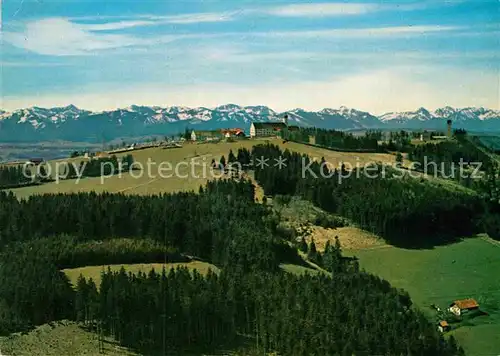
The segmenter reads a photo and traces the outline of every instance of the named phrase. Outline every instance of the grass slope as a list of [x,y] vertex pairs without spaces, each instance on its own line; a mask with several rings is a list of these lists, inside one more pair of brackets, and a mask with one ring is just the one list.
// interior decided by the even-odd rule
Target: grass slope
[[435,304],[444,309],[454,300],[466,298],[475,298],[483,310],[491,315],[481,316],[461,324],[462,326],[451,332],[464,348],[467,354],[474,355],[491,355],[500,353],[500,273],[500,260],[499,256],[500,247],[485,237],[480,237],[467,239],[459,243],[439,247],[429,250],[407,250],[393,247],[374,249],[346,250],[346,255],[356,255],[360,261],[360,266],[369,272],[376,274],[387,280],[396,287],[407,290],[416,304],[433,319],[436,315],[429,305]]
[[126,348],[119,346],[114,340],[107,338],[104,343],[104,352],[100,353],[99,350],[98,335],[94,333],[86,331],[74,322],[63,321],[49,324],[45,324],[28,333],[24,334],[17,333],[6,337],[0,337],[0,355],[9,356],[31,356],[35,355],[46,356],[76,355],[95,356],[99,355],[116,356],[125,356],[140,355]]
[[[207,170],[213,157],[217,162],[223,154],[226,159],[230,149],[236,154],[239,147],[250,149],[255,145],[270,142],[278,145],[283,149],[287,149],[308,155],[319,160],[323,157],[334,165],[340,166],[341,162],[347,162],[354,166],[377,161],[388,163],[394,162],[394,157],[388,154],[356,153],[346,153],[331,151],[300,144],[289,142],[285,144],[280,139],[253,139],[234,142],[211,143],[201,144],[187,143],[181,148],[166,149],[160,148],[154,148],[130,152],[136,161],[142,163],[145,170],[142,177],[136,178],[132,175],[125,173],[104,179],[102,183],[100,177],[92,178],[84,178],[77,184],[76,180],[63,180],[58,183],[54,182],[36,186],[18,188],[11,190],[19,197],[27,197],[34,194],[84,192],[94,191],[99,192],[122,192],[128,194],[147,195],[168,192],[195,190],[213,178],[208,173],[208,179],[202,177],[203,170]],[[158,165],[163,162],[168,162],[174,167],[179,163],[184,162],[179,168],[177,174],[170,178],[161,178],[158,173]],[[156,163],[150,165],[152,174],[147,174],[147,161]],[[50,161],[55,170],[55,163],[63,160]],[[80,162],[81,158],[65,160]],[[163,174],[174,174],[172,170]],[[192,162],[199,163],[195,167]],[[132,173],[139,175],[139,171]]]
[[108,269],[108,267],[113,271],[118,272],[123,267],[128,272],[136,274],[140,272],[147,273],[154,269],[158,272],[162,272],[163,266],[167,271],[170,269],[180,267],[186,267],[192,270],[197,270],[200,274],[204,274],[208,273],[208,270],[212,270],[213,272],[218,273],[219,269],[213,265],[205,262],[197,261],[185,263],[170,263],[164,264],[160,263],[138,264],[127,264],[99,266],[91,266],[62,270],[69,278],[73,285],[75,285],[79,276],[82,275],[87,278],[92,278],[98,287],[100,285],[101,277],[101,272]]
[[[87,331],[78,324],[74,322],[66,321],[61,321],[43,325],[28,333],[22,334],[14,334],[8,337],[0,337],[0,356],[7,356],[108,356],[138,356],[142,354],[121,346],[113,338],[105,337],[103,351],[99,352],[98,334]],[[218,355],[239,356],[262,355],[254,351],[254,341],[241,336],[233,345],[226,345],[215,351],[210,353],[210,355]],[[195,351],[183,350],[182,355],[191,356],[199,355],[202,353]],[[168,351],[159,350],[157,354],[174,355]]]
[[285,272],[297,275],[302,275],[308,273],[306,274],[314,275],[320,273],[319,269],[315,269],[307,267],[293,264],[282,264],[281,263],[280,268],[284,270]]

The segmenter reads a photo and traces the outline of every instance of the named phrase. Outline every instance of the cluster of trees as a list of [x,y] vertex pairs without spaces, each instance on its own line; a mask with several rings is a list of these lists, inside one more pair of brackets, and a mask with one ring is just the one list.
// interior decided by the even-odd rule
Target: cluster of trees
[[[112,194],[83,193],[34,196],[26,200],[19,200],[11,193],[0,192],[0,250],[3,249],[0,267],[4,280],[0,279],[0,306],[0,315],[8,311],[9,315],[3,315],[3,330],[14,330],[20,325],[30,326],[50,320],[33,314],[33,310],[48,308],[48,315],[55,314],[49,310],[60,303],[44,305],[44,300],[52,300],[60,285],[64,285],[65,278],[58,273],[59,269],[86,265],[110,263],[157,262],[177,260],[179,253],[201,257],[220,266],[236,266],[244,271],[258,268],[271,271],[277,269],[280,261],[293,255],[293,249],[271,233],[276,229],[269,227],[276,224],[265,207],[254,203],[254,186],[249,182],[228,181],[211,181],[198,195],[193,192],[143,197]],[[39,275],[38,262],[52,266],[45,275]],[[11,266],[11,256],[15,256],[15,266]],[[127,240],[116,240],[117,235]]]
[[102,241],[83,241],[77,237],[65,236],[53,236],[21,242],[14,242],[3,248],[0,257],[1,262],[0,267],[0,335],[23,330],[27,330],[36,325],[61,319],[74,319],[74,292],[68,279],[61,269],[97,265],[135,263],[174,262],[189,260],[184,256],[180,255],[176,250],[150,239],[127,239],[119,238]]
[[[91,193],[61,194],[33,196],[26,200],[18,200],[12,193],[0,192],[0,247],[14,241],[23,241],[50,236],[69,235],[77,237],[80,241],[91,240],[103,240],[118,237],[141,238],[150,238],[181,252],[207,259],[222,266],[229,262],[232,249],[247,245],[247,249],[243,249],[242,254],[248,254],[248,258],[252,259],[250,244],[257,243],[254,234],[260,234],[259,239],[266,237],[269,244],[273,244],[272,237],[266,234],[267,222],[261,227],[255,227],[255,220],[264,220],[269,214],[265,208],[254,203],[254,186],[248,181],[219,180],[210,183],[197,194],[189,192],[151,196],[135,196],[105,193],[101,194]],[[226,244],[227,239],[237,240],[231,244]]]
[[330,170],[323,160],[315,163],[307,156],[281,150],[275,145],[259,145],[254,147],[252,153],[254,157],[266,157],[272,161],[280,156],[286,160],[288,166],[280,168],[272,165],[264,167],[255,166],[255,177],[267,195],[284,194],[302,196],[324,210],[341,215],[351,220],[363,228],[384,237],[393,244],[406,245],[438,244],[458,236],[467,236],[484,228],[479,222],[485,211],[485,202],[479,196],[458,190],[448,190],[436,185],[428,184],[410,177],[396,177],[398,171],[385,167],[376,165],[347,172],[344,168]]
[[303,236],[297,247],[303,252],[307,254],[308,259],[324,269],[334,274],[350,272],[359,272],[359,265],[356,258],[347,258],[342,256],[342,250],[338,236],[336,236],[333,246],[328,240],[325,246],[324,252],[320,253],[316,248],[314,240],[312,240],[308,246]]
[[74,292],[65,274],[58,269],[51,259],[35,250],[17,249],[15,254],[4,251],[0,254],[0,335],[5,335],[12,332],[28,330],[34,326],[56,320],[72,318],[74,311]]
[[[500,204],[500,169],[494,160],[481,148],[480,143],[474,141],[473,139],[469,140],[464,132],[456,130],[455,135],[456,140],[415,146],[409,154],[409,159],[419,163],[421,170],[425,170],[430,174],[436,174],[442,178],[452,179],[464,186],[474,190],[493,205]],[[495,217],[489,217],[485,220],[490,221]]]
[[[458,164],[481,163],[481,169],[486,171],[492,168],[491,158],[487,154],[480,150],[473,144],[466,140],[442,141],[435,143],[428,143],[414,146],[412,150],[408,153],[408,157],[411,161],[418,162],[421,167],[427,166],[430,174],[441,172],[450,174],[452,166],[458,167]],[[434,167],[430,162],[436,163],[438,167]]]
[[334,149],[343,150],[370,151],[377,151],[379,148],[378,141],[381,137],[381,133],[377,131],[368,131],[365,135],[359,136],[355,136],[347,132],[334,130],[313,128],[300,128],[296,131],[283,130],[283,138],[292,141],[305,143],[309,143],[309,137],[311,136],[315,137],[315,144],[321,146]]
[[[102,175],[109,175],[116,174],[132,167],[134,160],[133,156],[130,154],[123,156],[120,161],[115,155],[108,157],[102,157],[95,159],[95,158],[84,162],[80,162],[80,167],[79,171],[81,172],[83,177],[99,177]],[[67,169],[71,169],[68,175],[68,178],[72,178],[76,177],[77,173],[73,165],[69,164]]]
[[[59,169],[64,168],[65,171],[53,172],[66,179],[75,179],[80,173],[82,177],[98,177],[102,175],[109,175],[118,173],[133,167],[134,159],[132,155],[130,154],[124,156],[120,159],[115,156],[98,158],[94,158],[86,161],[82,161],[78,164],[75,162],[68,162],[68,164],[59,167]],[[37,166],[32,166],[25,167],[22,165],[4,166],[0,166],[0,189],[7,189],[19,187],[32,184],[47,182],[53,180],[45,164],[41,164]]]
[[239,148],[236,156],[231,149],[229,152],[227,162],[224,155],[222,155],[218,163],[214,160],[216,159],[212,159],[211,164],[211,168],[216,168],[225,169],[228,165],[230,166],[234,164],[239,164],[242,168],[246,167],[250,164],[252,160],[250,152],[246,149]]
[[190,260],[185,256],[180,254],[178,250],[174,248],[149,238],[113,238],[102,240],[83,240],[75,236],[67,235],[55,235],[57,236],[39,238],[22,242],[10,243],[3,255],[15,256],[27,254],[30,251],[37,251],[38,255],[50,260],[60,269],[75,268],[79,267],[112,264],[157,263],[185,262]]
[[150,353],[160,350],[174,354],[190,349],[209,349],[234,340],[238,334],[245,335],[258,353],[276,352],[286,355],[378,354],[427,354],[456,355],[464,353],[453,340],[446,342],[420,312],[414,310],[409,295],[393,288],[385,281],[360,271],[341,272],[314,276],[296,276],[282,272],[270,273],[265,271],[244,273],[224,269],[219,276],[210,272],[205,276],[181,268],[167,272],[129,275],[124,272],[104,272],[99,290],[91,280],[79,278],[75,301],[75,313],[78,320],[96,327],[103,334],[113,336],[125,345]]
[[393,131],[389,132],[388,141],[381,144],[379,150],[382,151],[392,151],[409,152],[412,146],[411,143],[411,139],[415,137],[416,132],[409,132],[402,130],[400,131]]
[[[429,354],[454,355],[462,353],[453,342],[445,341],[432,324],[412,308],[408,295],[391,287],[388,282],[360,271],[354,264],[342,257],[340,245],[327,246],[325,253],[308,251],[331,274],[296,276],[283,272],[278,266],[297,254],[278,234],[278,221],[269,208],[254,202],[254,187],[249,181],[220,181],[208,182],[198,193],[180,193],[145,197],[105,194],[81,194],[37,196],[18,201],[12,194],[0,193],[0,235],[3,248],[0,267],[0,333],[6,333],[63,318],[77,320],[93,328],[101,335],[111,335],[125,345],[147,352],[182,353],[185,348],[210,349],[244,335],[259,353],[275,351],[288,355],[323,354]],[[168,272],[133,275],[122,272],[105,272],[98,287],[93,281],[80,278],[75,291],[59,268],[110,261],[117,263],[121,257],[131,261],[138,256],[152,258],[148,253],[173,253],[177,251],[205,258],[222,268],[219,276],[212,272],[205,276],[182,269]]]
[[70,155],[70,158],[75,158],[80,156],[84,156],[84,155],[89,152],[87,151],[80,151],[74,150],[76,151],[72,151]]
[[31,173],[25,175],[24,167],[21,165],[17,166],[0,166],[0,189],[13,188],[33,183],[33,179],[31,177]]

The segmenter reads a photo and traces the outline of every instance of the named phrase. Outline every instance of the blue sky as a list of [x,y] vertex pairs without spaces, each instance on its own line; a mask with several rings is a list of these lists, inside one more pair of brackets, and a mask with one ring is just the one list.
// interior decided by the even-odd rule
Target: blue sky
[[73,104],[87,109],[100,110],[132,105],[159,105],[214,106],[227,103],[246,105],[267,105],[279,111],[299,107],[313,110],[344,105],[377,113],[395,110],[410,110],[423,106],[431,109],[446,105],[500,108],[500,2],[496,0],[314,2],[211,0],[110,0],[4,0],[2,8],[1,79],[2,108],[10,110],[30,106],[55,106]]

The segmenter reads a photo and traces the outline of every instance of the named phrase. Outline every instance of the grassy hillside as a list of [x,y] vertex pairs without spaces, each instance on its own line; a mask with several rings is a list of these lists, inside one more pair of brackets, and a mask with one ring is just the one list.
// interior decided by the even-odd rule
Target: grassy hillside
[[[101,356],[139,356],[143,354],[121,346],[112,338],[106,337],[103,344],[104,348],[100,353],[99,348],[98,336],[96,333],[87,331],[75,322],[65,321],[42,325],[28,333],[22,334],[18,333],[7,337],[0,337],[0,355],[7,356]],[[214,354],[219,355],[244,356],[257,355],[261,355],[254,350],[247,339],[242,337],[238,340],[237,345],[229,345]],[[184,352],[184,355],[188,355],[192,356],[201,354],[198,352]]]
[[500,261],[499,257],[500,247],[494,242],[481,235],[477,238],[471,238],[452,245],[438,247],[428,250],[408,250],[391,247],[387,248],[351,250],[345,251],[347,255],[355,255],[359,258],[361,267],[388,280],[394,286],[407,290],[416,304],[433,320],[437,316],[430,305],[435,304],[444,310],[453,300],[468,298],[475,298],[480,305],[481,309],[491,315],[478,317],[461,324],[459,328],[451,332],[464,348],[467,354],[474,355],[491,355],[500,353],[500,286]]
[[[26,197],[33,194],[56,193],[66,193],[82,191],[111,192],[122,192],[128,194],[135,194],[146,195],[159,193],[192,190],[197,190],[199,186],[205,184],[208,179],[202,177],[203,170],[209,166],[212,159],[219,160],[223,154],[226,159],[231,148],[235,154],[240,147],[251,149],[254,145],[268,141],[278,145],[283,148],[307,154],[319,160],[323,156],[328,162],[338,166],[343,162],[356,166],[378,161],[390,163],[394,162],[394,157],[388,154],[356,153],[341,153],[290,142],[284,144],[281,140],[275,139],[265,140],[259,139],[257,140],[245,140],[234,142],[196,144],[188,143],[181,148],[164,149],[159,147],[131,152],[135,161],[140,162],[146,168],[141,178],[135,178],[127,173],[107,178],[101,182],[101,177],[91,178],[83,178],[78,184],[76,180],[62,180],[58,183],[54,182],[38,186],[24,187],[11,190],[19,197]],[[178,173],[171,178],[161,178],[158,173],[158,165],[163,162],[169,162],[173,167],[182,162],[186,162],[179,166]],[[151,168],[152,174],[150,178],[147,173],[147,161],[152,161]],[[81,162],[81,158],[64,160],[68,162]],[[55,163],[64,161],[63,159],[49,162],[55,167]],[[138,176],[140,172],[132,172]],[[163,174],[174,173],[170,171]],[[198,165],[190,165],[194,162]],[[207,177],[211,179],[210,173]]]
[[140,272],[147,273],[154,269],[156,271],[161,273],[164,266],[167,271],[170,269],[180,267],[186,267],[192,270],[196,269],[199,273],[204,274],[208,273],[208,270],[218,273],[219,269],[213,265],[205,262],[197,261],[186,263],[171,263],[163,264],[159,263],[139,264],[130,264],[102,266],[90,266],[63,270],[73,284],[75,286],[79,276],[82,275],[87,278],[92,278],[98,287],[100,284],[101,276],[101,272],[108,269],[108,267],[113,271],[118,272],[123,267],[127,272],[134,273],[138,273]]
[[0,355],[11,356],[29,356],[38,355],[49,356],[76,355],[95,356],[99,355],[114,356],[131,356],[139,354],[118,345],[114,340],[107,338],[104,343],[104,350],[100,354],[99,349],[98,335],[83,329],[74,322],[64,321],[43,325],[28,333],[22,334],[14,334],[8,337],[0,337]]

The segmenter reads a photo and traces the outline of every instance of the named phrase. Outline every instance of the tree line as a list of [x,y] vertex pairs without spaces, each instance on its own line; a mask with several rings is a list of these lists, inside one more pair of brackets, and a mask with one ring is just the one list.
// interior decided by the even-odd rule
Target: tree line
[[344,167],[330,169],[324,159],[315,162],[307,156],[284,150],[272,144],[254,146],[252,152],[254,159],[265,157],[272,162],[279,157],[285,158],[288,166],[279,168],[273,165],[255,167],[255,177],[267,195],[297,195],[311,201],[319,207],[331,213],[339,214],[351,220],[361,227],[383,237],[392,244],[408,246],[418,246],[440,244],[461,237],[484,231],[486,225],[498,220],[497,216],[491,213],[496,207],[478,195],[458,189],[452,190],[410,177],[401,177],[397,170],[375,164],[370,167],[357,168],[349,173]]
[[[110,239],[115,237],[132,238],[149,238],[180,252],[200,257],[221,265],[228,263],[231,248],[238,244],[225,244],[225,240],[230,239],[236,232],[245,228],[245,224],[254,226],[254,219],[262,219],[266,224],[260,228],[255,226],[253,230],[267,239],[270,244],[274,243],[272,237],[264,233],[270,218],[266,208],[254,203],[254,186],[248,181],[219,180],[208,183],[199,193],[187,192],[149,196],[138,196],[106,193],[100,194],[93,193],[55,194],[39,195],[19,200],[10,192],[0,192],[0,247],[11,243],[62,235],[70,235],[81,241]],[[243,244],[250,243],[256,239],[250,235],[245,241],[241,238]]]
[[[254,186],[248,181],[211,181],[196,194],[192,192],[142,197],[96,193],[36,196],[18,201],[12,194],[0,193],[0,228],[2,247],[0,270],[0,333],[5,334],[63,318],[80,321],[102,335],[111,335],[123,344],[150,354],[183,354],[185,349],[208,350],[243,336],[258,353],[276,351],[285,355],[382,354],[428,354],[455,355],[463,353],[453,341],[446,341],[419,311],[414,309],[407,294],[391,287],[388,282],[359,270],[354,262],[342,257],[339,243],[327,248],[325,253],[307,252],[330,273],[317,275],[296,276],[283,272],[279,266],[297,254],[279,233],[278,220],[269,207],[254,202]],[[180,252],[204,258],[221,268],[220,276],[210,272],[206,277],[183,269],[134,275],[124,272],[104,272],[99,287],[91,280],[79,278],[75,291],[60,268],[119,260],[120,250],[123,258],[130,259],[151,252]]]
[[246,271],[256,268],[272,271],[277,269],[280,262],[294,256],[292,248],[272,233],[276,224],[266,208],[254,202],[254,186],[248,181],[239,182],[222,180],[208,183],[198,194],[191,192],[142,197],[117,194],[103,194],[89,193],[42,195],[19,200],[11,193],[0,192],[0,302],[1,330],[12,332],[21,326],[28,327],[69,315],[65,309],[56,310],[61,303],[60,293],[72,304],[69,283],[59,269],[112,263],[169,262],[182,260],[183,255],[195,256],[209,261],[221,267],[228,266]]
[[73,164],[69,164],[67,168],[70,171],[66,172],[68,178],[76,178],[79,172],[82,177],[99,177],[102,175],[110,175],[119,173],[128,169],[132,169],[134,161],[133,155],[129,154],[124,156],[120,159],[114,155],[106,157],[93,158],[89,160],[80,162],[78,173]]
[[286,130],[283,131],[283,138],[289,140],[302,143],[310,143],[310,137],[314,137],[316,145],[334,149],[353,150],[370,150],[377,151],[379,148],[378,141],[381,136],[381,132],[375,131],[369,131],[360,136],[355,136],[352,134],[347,132],[335,130],[314,128],[300,128],[297,130],[292,131]]
[[0,189],[5,189],[14,188],[31,184],[33,183],[33,179],[31,177],[31,173],[27,174],[27,170],[25,173],[24,167],[21,165],[17,166],[0,166]]
[[[67,164],[59,167],[59,172],[51,172],[44,163],[37,166],[31,166],[25,167],[24,165],[0,166],[0,189],[10,189],[24,186],[32,184],[38,184],[53,181],[57,174],[59,178],[72,179],[79,177],[99,177],[102,175],[110,175],[119,173],[133,168],[134,160],[133,155],[129,154],[124,156],[120,159],[115,156],[97,158],[93,158],[85,161],[75,162],[67,162]],[[65,169],[61,172],[61,167]],[[57,167],[55,163],[53,167]]]
[[419,162],[422,167],[428,162],[435,162],[438,166],[436,171],[436,167],[429,165],[429,173],[437,173],[440,170],[444,170],[447,174],[450,170],[451,165],[457,166],[461,163],[467,164],[472,163],[481,163],[481,168],[484,172],[492,168],[491,158],[485,153],[475,147],[475,145],[466,140],[454,141],[443,141],[435,143],[430,142],[425,144],[415,145],[412,150],[408,153],[408,158],[412,161]]
[[408,295],[391,287],[386,281],[359,271],[337,271],[329,275],[315,275],[296,276],[282,272],[270,273],[265,271],[244,273],[224,269],[219,276],[210,272],[205,276],[181,268],[174,270],[135,275],[119,272],[104,271],[99,289],[92,281],[81,277],[78,282],[75,299],[75,312],[77,320],[90,325],[104,335],[111,335],[125,345],[149,354],[182,354],[186,349],[209,350],[234,341],[238,335],[243,335],[258,353],[277,352],[284,355],[385,354],[427,354],[456,355],[464,353],[453,340],[446,342],[420,312],[413,309],[411,300]]

